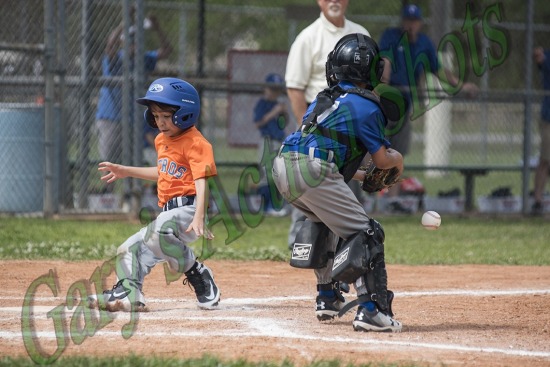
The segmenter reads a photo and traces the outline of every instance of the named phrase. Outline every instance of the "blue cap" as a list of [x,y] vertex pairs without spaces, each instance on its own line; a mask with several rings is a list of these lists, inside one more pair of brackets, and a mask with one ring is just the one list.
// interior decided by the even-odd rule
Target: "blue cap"
[[281,75],[274,73],[270,73],[272,74],[268,74],[265,80],[265,83],[270,84],[272,84],[278,87],[283,87],[285,83],[283,78]]
[[413,19],[422,20],[422,13],[420,8],[416,5],[412,4],[407,4],[409,5],[404,6],[402,10],[402,18],[407,19]]

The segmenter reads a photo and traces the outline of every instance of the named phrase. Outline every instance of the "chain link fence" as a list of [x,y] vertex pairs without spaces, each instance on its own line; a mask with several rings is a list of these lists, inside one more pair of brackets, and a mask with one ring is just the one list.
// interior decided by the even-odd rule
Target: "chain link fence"
[[[53,214],[121,212],[156,205],[154,184],[128,179],[107,185],[99,179],[98,163],[104,160],[131,165],[154,165],[155,157],[151,155],[150,132],[143,121],[143,110],[134,101],[156,77],[172,76],[186,79],[198,89],[203,103],[199,128],[213,145],[223,186],[229,198],[235,196],[245,168],[258,163],[258,133],[253,123],[253,106],[262,93],[268,73],[284,74],[287,53],[296,35],[320,15],[316,1],[259,0],[252,2],[223,1],[67,0],[3,0],[0,22],[11,25],[0,30],[0,212]],[[413,120],[413,145],[406,159],[406,175],[421,183],[425,198],[411,203],[443,211],[486,210],[484,198],[500,192],[511,194],[512,203],[495,211],[516,212],[528,207],[531,170],[539,150],[538,125],[542,92],[540,77],[530,55],[535,45],[550,47],[550,6],[541,0],[513,0],[499,1],[425,0],[417,2],[423,10],[426,31],[449,66],[458,74],[465,67],[464,80],[475,83],[481,90],[476,98],[440,92],[424,100]],[[399,25],[402,1],[349,0],[348,18],[366,27],[377,42],[385,28]],[[286,124],[289,133],[298,125],[291,118]],[[364,196],[366,207],[380,198]]]

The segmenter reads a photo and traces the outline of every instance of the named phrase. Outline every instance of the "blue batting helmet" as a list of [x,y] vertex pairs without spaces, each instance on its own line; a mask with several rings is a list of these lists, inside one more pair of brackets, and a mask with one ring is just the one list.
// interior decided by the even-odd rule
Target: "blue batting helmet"
[[[172,117],[173,124],[184,130],[194,125],[198,119],[200,111],[200,101],[198,93],[192,85],[183,80],[175,78],[161,78],[154,81],[149,87],[145,96],[136,100],[137,103],[147,106],[153,102],[174,106],[177,110]],[[144,118],[151,127],[158,128],[149,108],[144,112]]]

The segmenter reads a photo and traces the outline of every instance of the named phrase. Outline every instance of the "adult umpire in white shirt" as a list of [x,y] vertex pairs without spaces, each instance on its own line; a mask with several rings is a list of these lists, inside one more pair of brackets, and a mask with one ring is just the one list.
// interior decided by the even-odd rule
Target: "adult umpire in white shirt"
[[[362,26],[349,20],[344,17],[350,0],[316,0],[321,12],[319,18],[298,34],[289,51],[286,67],[285,80],[287,91],[293,114],[299,127],[301,126],[302,120],[308,106],[322,90],[328,87],[325,70],[325,66],[328,54],[332,51],[335,45],[343,36],[354,33],[361,33],[370,36],[369,32]],[[298,210],[293,208],[291,214],[291,224],[288,236],[288,244],[291,249],[305,216]],[[359,196],[360,188],[353,179],[350,184],[355,193]]]
[[301,32],[296,38],[290,49],[287,61],[285,77],[287,92],[296,121],[299,127],[308,105],[313,101],[318,93],[328,87],[325,74],[325,64],[329,53],[334,47],[339,39],[348,34],[355,33],[361,33],[370,36],[369,32],[362,26],[347,19],[345,15],[349,0],[316,0],[322,12],[319,18]]

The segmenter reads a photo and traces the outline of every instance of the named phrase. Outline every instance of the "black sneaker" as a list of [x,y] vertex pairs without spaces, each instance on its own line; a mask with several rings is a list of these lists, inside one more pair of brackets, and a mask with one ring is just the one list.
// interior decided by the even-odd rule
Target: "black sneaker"
[[316,316],[319,321],[326,321],[331,320],[336,317],[341,309],[345,305],[345,301],[343,302],[336,295],[332,297],[319,296],[316,297],[316,303],[315,310]]
[[96,308],[112,312],[123,311],[129,312],[132,311],[145,311],[145,299],[142,292],[134,281],[130,279],[125,278],[120,280],[113,286],[111,290],[105,290],[99,297],[104,298],[100,300],[97,295],[90,295],[87,300],[89,308]]
[[190,270],[185,273],[186,277],[183,282],[183,284],[190,284],[193,288],[197,297],[199,308],[210,309],[218,305],[221,293],[215,283],[212,272],[206,265],[196,262],[194,266]]
[[349,286],[347,283],[339,282],[334,280],[330,283],[326,284],[318,284],[316,289],[320,292],[323,291],[332,291],[334,296],[326,296],[318,295],[316,298],[316,304],[315,308],[317,319],[320,321],[325,321],[330,320],[337,316],[341,310],[347,303],[341,291],[348,293],[349,291]]
[[352,324],[355,331],[366,331],[389,332],[400,332],[402,328],[402,324],[386,314],[379,311],[375,306],[373,311],[368,311],[364,306],[359,306],[354,320]]

